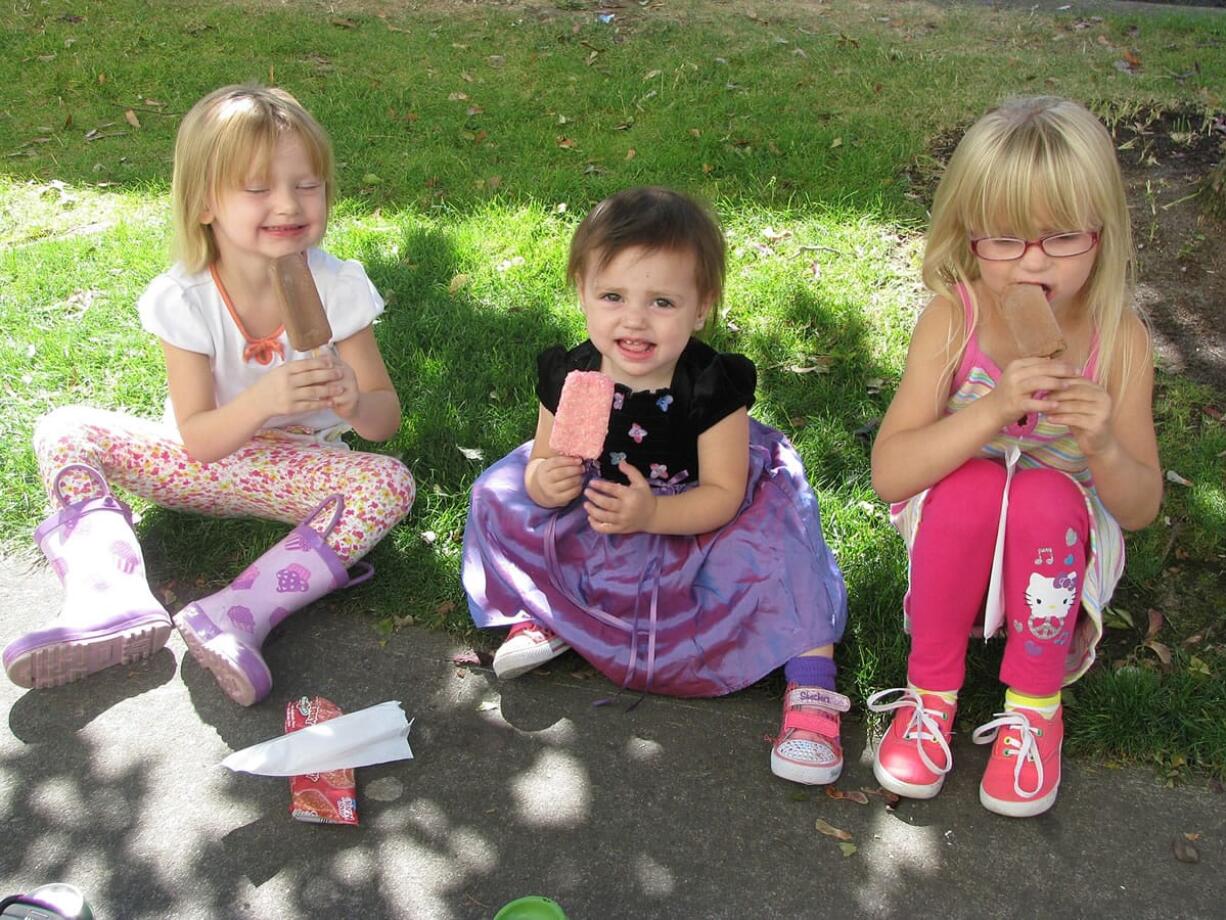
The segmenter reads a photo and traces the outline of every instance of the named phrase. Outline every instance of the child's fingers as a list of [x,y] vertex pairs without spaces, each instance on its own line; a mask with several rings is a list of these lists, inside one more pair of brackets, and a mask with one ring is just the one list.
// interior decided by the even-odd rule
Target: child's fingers
[[599,493],[611,496],[618,496],[627,486],[601,479],[593,479],[589,484],[589,490]]
[[584,502],[584,509],[588,516],[589,524],[595,529],[602,529],[615,526],[617,520],[616,515],[609,511],[597,507],[588,502]]
[[595,491],[590,484],[589,489],[585,492],[585,496],[591,505],[605,511],[613,512],[621,506],[621,497],[617,494],[607,494]]

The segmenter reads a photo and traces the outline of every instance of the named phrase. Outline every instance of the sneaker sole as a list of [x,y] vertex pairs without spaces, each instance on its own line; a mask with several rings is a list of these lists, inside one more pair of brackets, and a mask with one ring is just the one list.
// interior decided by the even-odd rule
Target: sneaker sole
[[492,664],[494,672],[499,679],[513,679],[554,659],[570,649],[569,645],[562,643],[555,647],[551,642],[539,646],[501,655],[495,654]]
[[155,617],[148,621],[135,624],[121,630],[59,641],[31,649],[4,663],[7,675],[14,684],[27,689],[47,689],[74,682],[109,667],[128,664],[149,657],[165,645],[171,630],[168,620]]
[[984,808],[991,812],[1004,816],[1020,818],[1033,817],[1043,813],[1050,809],[1056,800],[1059,787],[1058,782],[1046,796],[1030,800],[1014,801],[997,799],[986,792],[981,784],[979,792],[979,799]]
[[913,784],[897,779],[886,771],[879,761],[874,758],[873,769],[874,776],[882,788],[901,796],[914,799],[932,799],[941,791],[944,781],[944,776],[934,783],[925,785]]
[[771,769],[773,774],[786,780],[806,785],[827,785],[835,782],[841,775],[843,768],[843,762],[830,766],[814,766],[797,763],[782,757],[772,750],[771,759]]

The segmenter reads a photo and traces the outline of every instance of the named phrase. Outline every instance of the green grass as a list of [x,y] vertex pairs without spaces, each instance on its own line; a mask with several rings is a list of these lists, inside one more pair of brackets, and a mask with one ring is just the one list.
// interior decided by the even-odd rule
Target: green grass
[[[470,629],[457,577],[467,491],[477,473],[532,433],[534,354],[546,345],[580,338],[583,324],[562,276],[567,242],[579,217],[597,199],[629,184],[652,182],[685,188],[713,200],[726,223],[731,255],[728,294],[712,343],[750,355],[761,371],[757,416],[792,435],[822,501],[826,534],[848,578],[853,617],[839,658],[856,699],[903,678],[906,646],[898,615],[905,584],[905,554],[869,484],[867,439],[856,432],[883,413],[901,371],[908,334],[924,295],[917,276],[933,138],[955,134],[1000,96],[1051,91],[1081,99],[1111,119],[1151,107],[1216,112],[1226,89],[1226,17],[1183,12],[1116,16],[1081,27],[1078,17],[903,3],[764,4],[754,19],[737,3],[624,4],[612,25],[597,23],[594,3],[344,6],[170,4],[80,0],[72,8],[28,0],[0,12],[0,379],[6,410],[0,417],[0,531],[8,551],[23,547],[44,506],[29,445],[33,421],[50,407],[76,401],[159,414],[165,391],[157,345],[139,329],[132,305],[148,280],[166,267],[169,159],[178,118],[202,94],[223,83],[273,77],[310,107],[334,136],[341,193],[325,245],[339,255],[361,259],[390,305],[376,332],[407,412],[399,435],[381,449],[402,455],[420,482],[416,509],[372,554],[381,576],[343,600],[389,629],[406,619],[462,633]],[[1130,561],[1099,667],[1073,689],[1069,746],[1086,753],[1226,773],[1226,739],[1220,729],[1226,666],[1218,624],[1226,548],[1225,431],[1201,407],[1223,405],[1223,394],[1160,375],[1156,406],[1164,464],[1192,484],[1169,486],[1160,522],[1129,540]],[[225,580],[284,529],[267,523],[205,520],[142,505],[141,531],[153,574],[182,602]],[[998,645],[972,650],[964,717],[978,720],[999,704]],[[1173,654],[1165,667],[1145,638],[1148,609],[1164,613],[1159,639]],[[1115,69],[1126,48],[1144,62],[1134,75]]]

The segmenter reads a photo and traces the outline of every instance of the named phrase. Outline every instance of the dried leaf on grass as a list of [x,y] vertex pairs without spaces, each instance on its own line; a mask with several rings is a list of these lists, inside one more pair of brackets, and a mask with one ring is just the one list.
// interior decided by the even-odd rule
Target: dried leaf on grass
[[133,127],[139,129],[141,126],[139,119],[133,109],[127,109],[124,114],[125,120]]
[[1169,666],[1171,663],[1171,654],[1170,650],[1164,643],[1151,639],[1144,643],[1145,646],[1154,652],[1164,666]]
[[856,853],[858,849],[856,845],[849,842],[840,842],[838,845],[844,857],[848,857]]
[[1188,662],[1188,672],[1199,674],[1205,677],[1212,677],[1212,671],[1204,660],[1198,656],[1192,656]]
[[1148,626],[1146,634],[1146,639],[1151,639],[1156,636],[1163,626],[1164,618],[1160,612],[1152,608],[1147,611],[1148,621]]

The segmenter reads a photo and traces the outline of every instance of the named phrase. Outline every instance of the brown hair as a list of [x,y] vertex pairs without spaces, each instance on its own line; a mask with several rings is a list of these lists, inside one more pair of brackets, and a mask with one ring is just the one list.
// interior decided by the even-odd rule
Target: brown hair
[[690,251],[695,257],[695,282],[702,301],[718,302],[722,294],[725,274],[725,240],[717,218],[709,208],[682,193],[659,187],[634,187],[617,193],[598,203],[585,217],[577,229],[571,243],[567,268],[567,279],[577,287],[584,272],[590,268],[589,259],[596,257],[595,268],[602,268],[621,252],[633,247],[655,250]]
[[199,271],[219,258],[211,227],[201,223],[201,217],[219,191],[237,187],[254,169],[267,162],[280,137],[291,133],[304,143],[313,169],[324,184],[327,206],[331,205],[334,190],[333,157],[330,141],[322,127],[290,94],[280,89],[251,84],[227,86],[214,91],[197,102],[183,119],[176,138],[172,184],[172,196],[175,256],[189,272]]

